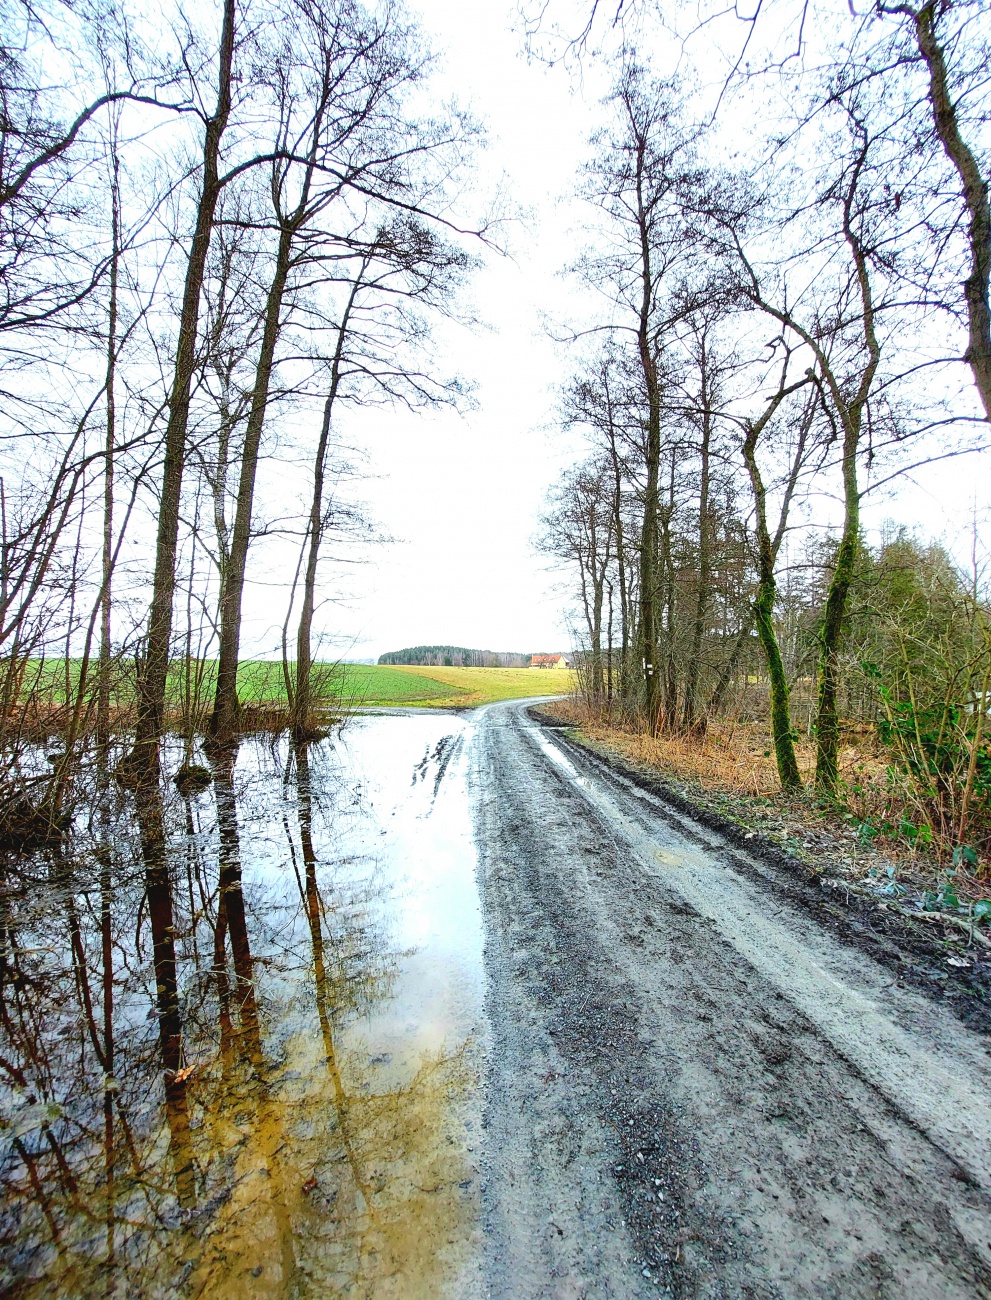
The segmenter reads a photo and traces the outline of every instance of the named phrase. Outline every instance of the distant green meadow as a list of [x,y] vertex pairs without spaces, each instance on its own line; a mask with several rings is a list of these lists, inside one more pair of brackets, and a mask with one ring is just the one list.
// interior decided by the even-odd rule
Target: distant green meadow
[[[532,669],[403,667],[328,663],[317,662],[313,667],[314,695],[325,707],[347,711],[362,707],[390,705],[472,707],[498,700],[566,693],[574,688],[573,673]],[[245,661],[238,669],[238,694],[243,705],[276,708],[287,704],[283,667],[280,661]],[[169,708],[181,708],[190,696],[198,701],[201,708],[213,699],[216,675],[216,660],[176,663],[170,672],[168,690]],[[21,695],[59,706],[66,702],[66,660],[29,660],[24,677]],[[134,702],[134,664],[116,664],[110,697],[117,706],[126,707]],[[75,697],[82,661],[69,660],[69,694]],[[91,681],[95,688],[95,671]]]
[[[423,703],[468,692],[393,667],[316,662],[312,671],[315,694],[329,703],[342,705]],[[238,694],[242,704],[264,706],[286,705],[287,699],[283,667],[280,661],[245,661],[238,666]],[[169,673],[168,698],[174,706],[190,695],[202,701],[213,699],[217,665],[215,660],[206,660],[175,664]],[[59,705],[66,702],[66,661],[62,659],[28,661],[21,692]],[[126,705],[134,701],[134,664],[117,664],[110,694],[117,705]],[[69,660],[69,691],[73,696],[78,687],[81,660]],[[95,687],[95,663],[90,665],[91,680]]]

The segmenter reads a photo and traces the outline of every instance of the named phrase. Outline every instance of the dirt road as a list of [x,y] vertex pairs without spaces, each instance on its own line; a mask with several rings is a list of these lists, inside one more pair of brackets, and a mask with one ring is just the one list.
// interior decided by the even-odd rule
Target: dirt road
[[988,1039],[899,978],[896,960],[881,963],[836,935],[794,897],[784,870],[732,844],[532,718],[524,705],[491,706],[479,720],[472,762],[491,1030],[483,1200],[486,1290],[494,1297],[626,1297],[671,1294],[690,1297],[991,1297],[991,1059]]

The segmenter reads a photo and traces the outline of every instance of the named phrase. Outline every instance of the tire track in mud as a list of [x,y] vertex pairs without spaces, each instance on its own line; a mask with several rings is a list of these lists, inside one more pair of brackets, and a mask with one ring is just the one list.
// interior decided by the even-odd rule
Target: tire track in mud
[[[480,723],[474,756],[480,884],[486,916],[492,1059],[487,1097],[486,1217],[488,1289],[493,1297],[691,1296],[695,1297],[991,1296],[991,1210],[986,1190],[899,1111],[766,976],[759,973],[675,887],[645,868],[629,845],[549,762],[516,707],[489,710]],[[666,850],[688,831],[697,850],[712,837],[660,822],[653,827]],[[644,826],[651,811],[631,808]]]

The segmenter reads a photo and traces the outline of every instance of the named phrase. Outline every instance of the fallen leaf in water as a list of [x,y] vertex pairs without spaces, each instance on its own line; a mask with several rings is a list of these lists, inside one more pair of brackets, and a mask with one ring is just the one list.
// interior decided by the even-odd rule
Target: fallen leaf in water
[[308,1195],[317,1188],[318,1184],[316,1177],[311,1177],[302,1184],[302,1189],[303,1194]]

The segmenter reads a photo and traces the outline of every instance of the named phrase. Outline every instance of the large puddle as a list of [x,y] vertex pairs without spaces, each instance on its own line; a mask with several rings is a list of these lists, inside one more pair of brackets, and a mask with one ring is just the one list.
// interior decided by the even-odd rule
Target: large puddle
[[198,795],[133,800],[118,793],[79,815],[65,850],[7,863],[0,899],[1,1292],[18,1296],[311,1296],[428,1297],[477,1294],[479,1073],[483,1028],[482,938],[465,767],[473,719],[427,714],[356,719],[342,735],[298,750],[254,740],[242,744],[232,773]]

